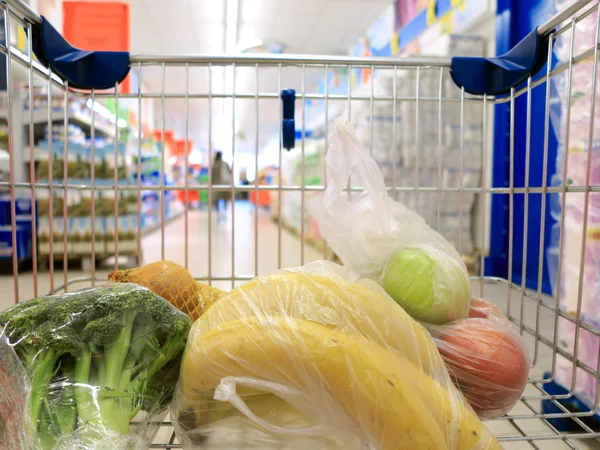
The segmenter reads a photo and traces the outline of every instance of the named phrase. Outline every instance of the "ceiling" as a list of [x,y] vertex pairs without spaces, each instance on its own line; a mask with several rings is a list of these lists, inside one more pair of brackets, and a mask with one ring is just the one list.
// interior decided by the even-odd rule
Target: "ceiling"
[[[279,42],[287,46],[287,53],[345,54],[367,28],[380,16],[384,9],[393,0],[239,0],[238,13],[238,44],[253,39]],[[170,54],[193,53],[222,53],[225,49],[225,32],[226,0],[129,0],[131,7],[131,51],[135,53]]]
[[[236,52],[259,40],[283,45],[287,54],[315,54],[344,55],[393,0],[169,0],[129,0],[131,7],[131,52],[138,54],[161,54],[165,55]],[[257,151],[256,132],[258,128],[258,151],[276,134],[279,124],[279,110],[276,99],[259,102],[257,127],[256,101],[252,100],[238,100],[235,107],[236,126],[227,116],[223,122],[223,115],[226,108],[222,100],[214,100],[212,110],[213,148],[219,148],[231,141],[229,137],[234,129],[238,137],[235,143],[236,152],[253,152]],[[196,100],[188,103],[189,135],[199,149],[208,148],[208,101]],[[164,112],[165,128],[174,130],[179,139],[184,137],[186,126],[184,100],[166,98]],[[186,85],[186,74],[184,69],[169,67],[165,73],[164,85],[167,93],[183,92]],[[161,67],[143,68],[142,78],[146,91],[161,92],[163,84]],[[239,69],[236,74],[236,92],[255,92],[256,75],[253,69]],[[190,91],[208,93],[208,69],[195,67],[189,73]],[[278,70],[265,68],[259,71],[259,92],[278,92]],[[302,70],[285,70],[282,79],[282,88],[301,88]],[[235,20],[234,49],[226,37],[232,30],[226,26],[231,17],[226,10],[233,5],[237,6],[237,22]],[[315,85],[325,72],[313,70],[305,73],[305,86]],[[156,101],[155,127],[162,127],[162,102]],[[213,72],[213,90],[222,88],[223,73]]]

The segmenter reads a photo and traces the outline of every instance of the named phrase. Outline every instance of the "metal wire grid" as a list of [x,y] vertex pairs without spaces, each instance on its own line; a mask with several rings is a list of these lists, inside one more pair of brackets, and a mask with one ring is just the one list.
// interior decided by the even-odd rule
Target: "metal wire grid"
[[[551,33],[547,72],[501,98],[468,96],[463,90],[451,94],[443,87],[450,61],[446,58],[383,59],[268,56],[203,57],[193,56],[132,56],[130,65],[138,71],[138,94],[121,94],[116,90],[82,94],[68,89],[69,85],[31,59],[31,39],[23,52],[7,41],[0,49],[7,58],[8,77],[6,115],[9,128],[10,172],[9,182],[0,182],[0,188],[11,195],[12,226],[15,230],[15,197],[26,191],[33,201],[39,192],[60,193],[82,191],[91,192],[92,236],[94,232],[95,194],[104,191],[136,193],[139,218],[141,212],[140,143],[137,150],[137,183],[120,187],[115,163],[112,185],[96,185],[93,168],[96,115],[91,109],[91,175],[89,184],[74,184],[69,181],[67,167],[67,105],[72,97],[92,100],[113,98],[118,111],[119,102],[136,101],[141,112],[142,99],[156,99],[160,104],[163,146],[167,100],[182,99],[185,104],[185,156],[187,173],[190,149],[187,144],[191,127],[190,102],[203,99],[207,105],[208,152],[212,161],[213,109],[216,101],[231,101],[233,112],[232,126],[235,130],[236,102],[254,100],[256,118],[262,113],[263,100],[278,100],[281,89],[287,87],[284,72],[292,70],[300,73],[298,103],[303,107],[308,100],[325,101],[325,141],[328,135],[327,122],[338,112],[332,105],[343,102],[343,113],[352,120],[354,104],[367,102],[372,116],[375,103],[391,103],[393,108],[392,147],[396,147],[398,136],[396,118],[396,106],[407,103],[414,105],[417,146],[422,126],[418,117],[424,105],[435,104],[438,111],[438,185],[420,185],[418,153],[413,177],[406,184],[393,163],[390,193],[395,196],[406,192],[418,200],[419,196],[435,195],[437,202],[436,220],[439,225],[442,194],[477,194],[481,215],[478,247],[484,248],[488,233],[484,214],[494,195],[509,195],[509,230],[513,228],[515,196],[522,195],[525,209],[523,259],[527,257],[528,200],[532,194],[542,198],[541,231],[546,227],[544,210],[547,206],[547,194],[560,194],[563,212],[560,219],[561,231],[564,226],[567,193],[585,195],[584,225],[579,273],[584,273],[587,220],[590,194],[600,192],[600,185],[590,183],[591,158],[588,159],[585,183],[571,186],[566,181],[567,163],[563,166],[561,186],[550,186],[547,172],[550,126],[551,80],[559,76],[567,76],[567,104],[570,105],[573,68],[585,61],[593,60],[593,75],[590,88],[590,117],[594,118],[597,85],[599,3],[579,0],[538,29],[542,33]],[[508,416],[486,423],[507,447],[519,442],[535,448],[545,448],[546,441],[559,441],[567,448],[578,448],[579,440],[600,438],[583,420],[598,411],[598,389],[592,409],[586,412],[572,413],[558,401],[574,395],[578,369],[598,379],[599,367],[591,367],[580,360],[578,335],[582,329],[600,338],[600,331],[581,321],[583,276],[579,282],[576,316],[560,309],[560,291],[552,298],[541,293],[543,232],[540,237],[537,293],[526,289],[524,280],[519,286],[512,282],[513,239],[512,232],[509,236],[508,280],[483,277],[484,253],[480,257],[480,275],[472,280],[479,293],[502,304],[532,350],[533,376],[519,404]],[[476,105],[482,117],[481,173],[479,186],[442,186],[440,173],[442,164],[442,118],[446,105],[458,105],[462,137],[466,105]],[[524,187],[517,187],[513,178],[514,158],[510,158],[510,181],[507,187],[489,187],[489,111],[495,104],[510,103],[511,156],[515,150],[515,120],[515,99],[525,95],[527,106],[525,146],[526,176]],[[34,114],[32,105],[34,80],[47,86],[48,105],[56,98],[64,102],[64,178],[55,180],[49,167],[47,182],[35,182]],[[415,80],[413,95],[401,95],[395,80],[392,96],[376,94],[372,80],[368,94],[352,92],[349,76],[345,93],[313,92],[307,88],[307,73],[319,70],[324,77],[339,68],[391,73],[394,80],[410,72]],[[161,186],[143,186],[143,190],[159,191],[162,212],[167,191],[207,192],[209,205],[215,192],[228,192],[233,200],[238,192],[272,191],[280,197],[293,193],[300,194],[303,215],[306,196],[322,190],[325,186],[306,186],[304,179],[305,165],[302,159],[300,184],[284,183],[281,177],[273,186],[212,185],[212,172],[208,184],[191,187],[186,177],[184,186],[164,186],[164,154],[161,163]],[[57,292],[95,283],[100,280],[96,272],[94,238],[92,242],[91,277],[69,277],[67,236],[56,242],[50,232],[50,292]],[[231,230],[232,253],[230,273],[214,273],[212,262],[212,228],[209,210],[207,250],[208,272],[197,276],[199,280],[238,284],[260,274],[259,259],[258,211],[254,211],[254,273],[236,272],[235,220]],[[10,37],[16,27],[25,27],[28,37],[37,16],[19,1],[0,2],[3,11],[5,36]],[[26,138],[20,149],[16,147],[19,121],[14,112],[15,78],[25,69],[29,111],[25,115]],[[541,385],[554,379],[558,355],[573,363],[572,384],[567,395],[547,395]],[[539,186],[529,185],[529,167],[540,161],[530,161],[531,133],[533,127],[544,129],[542,182]],[[577,24],[585,20],[595,20],[596,44],[578,53],[574,51]],[[574,353],[567,352],[558,345],[558,319],[570,322],[576,327]],[[545,88],[547,108],[543,120],[531,117],[532,90]],[[213,68],[233,71],[232,86],[220,92],[212,91]],[[185,71],[184,91],[168,92],[166,88],[167,72],[172,68]],[[145,71],[161,70],[161,92],[143,92],[142,85]],[[423,95],[421,85],[425,71],[439,72],[439,89],[437,95]],[[180,448],[168,422],[161,425],[160,440],[151,448]],[[209,87],[205,92],[190,92],[191,71],[205,68]],[[552,65],[552,53],[557,38],[569,41],[569,61]],[[580,433],[561,434],[548,420],[569,417],[581,427]],[[255,82],[253,91],[239,92],[235,85],[241,69],[253,74]],[[53,246],[63,246],[62,284],[54,281]],[[33,241],[33,294],[39,295],[36,244],[36,222],[32,219]],[[282,267],[282,201],[278,205],[277,266]],[[261,73],[266,68],[277,71],[276,81],[267,91],[260,88]],[[21,300],[19,292],[18,260],[13,252],[14,302]],[[185,266],[189,264],[189,220],[187,205],[184,212],[185,232]],[[18,179],[21,152],[28,153],[27,179]],[[543,414],[540,407],[541,400],[550,400],[562,413]],[[259,144],[259,123],[257,119],[254,165],[258,170]],[[567,107],[564,133],[567,147],[570,133],[570,108]],[[162,258],[167,241],[164,219],[160,228]],[[561,232],[558,259],[558,276],[560,281],[563,252]],[[591,119],[587,151],[591,154],[594,129]],[[305,141],[304,136],[295,149],[304,157]],[[305,132],[306,124],[305,108],[302,108],[300,126]],[[535,369],[550,370],[550,377],[538,376]],[[120,255],[119,239],[114,240],[114,255]],[[306,263],[303,243],[300,247],[300,263]],[[48,213],[51,230],[54,217],[50,202]],[[305,233],[303,216],[299,232],[302,243]],[[47,124],[56,123],[49,106]],[[369,148],[373,149],[373,126],[371,121]],[[460,155],[463,160],[465,145],[461,136]],[[67,205],[63,202],[62,219],[67,218]],[[234,135],[231,142],[234,160],[236,143]],[[137,256],[141,260],[141,243],[138,239]],[[115,201],[113,215],[118,219],[119,211]],[[142,129],[141,113],[136,128]],[[360,186],[349,186],[349,190],[360,190]],[[119,130],[115,122],[114,133],[118,136]],[[115,237],[119,226],[115,219]],[[523,264],[522,281],[527,267]],[[13,249],[17,239],[13,232]]]

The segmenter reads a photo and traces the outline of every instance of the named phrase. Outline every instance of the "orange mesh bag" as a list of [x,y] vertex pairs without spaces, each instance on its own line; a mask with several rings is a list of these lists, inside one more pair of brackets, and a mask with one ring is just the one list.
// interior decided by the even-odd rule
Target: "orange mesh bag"
[[197,283],[190,273],[183,267],[171,261],[157,261],[138,268],[113,271],[108,276],[109,281],[121,283],[134,283],[147,288],[168,301],[177,308],[188,315],[194,321],[199,315],[197,310],[200,300]]

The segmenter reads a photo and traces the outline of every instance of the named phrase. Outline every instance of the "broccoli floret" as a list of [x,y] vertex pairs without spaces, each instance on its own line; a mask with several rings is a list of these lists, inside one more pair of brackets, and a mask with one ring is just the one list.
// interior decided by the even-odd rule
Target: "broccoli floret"
[[104,426],[120,433],[128,433],[130,420],[141,410],[156,412],[158,400],[163,410],[173,393],[174,375],[178,370],[191,323],[190,319],[167,302],[147,289],[131,284],[111,284],[58,296],[51,296],[32,300],[16,306],[0,315],[0,325],[17,354],[31,374],[31,392],[29,400],[29,410],[32,432],[44,448],[51,448],[61,435],[70,435],[77,427],[87,439],[100,439]]

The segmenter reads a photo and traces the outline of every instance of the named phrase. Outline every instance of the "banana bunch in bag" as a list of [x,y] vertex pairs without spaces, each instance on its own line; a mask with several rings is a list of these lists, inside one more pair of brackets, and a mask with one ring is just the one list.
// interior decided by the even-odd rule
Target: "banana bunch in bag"
[[254,279],[221,298],[193,325],[182,364],[182,371],[172,409],[175,427],[184,448],[327,449],[433,449],[501,449],[500,445],[479,420],[452,383],[444,364],[428,332],[414,320],[375,283],[369,280],[353,280],[343,267],[330,263],[320,262]]

